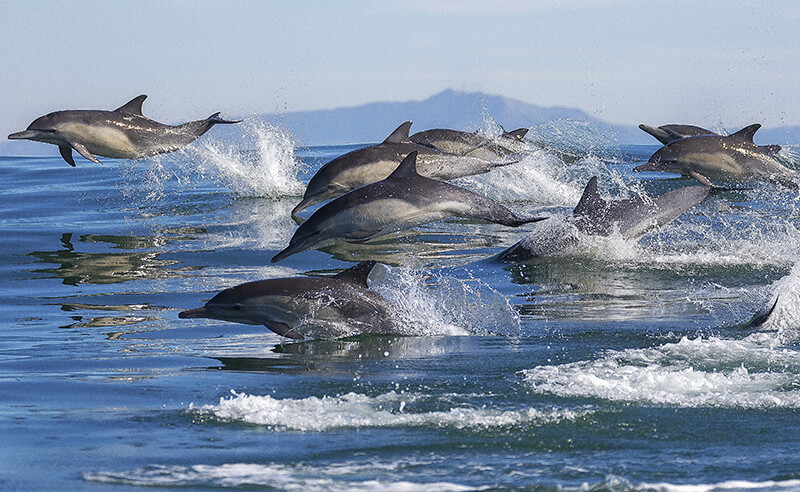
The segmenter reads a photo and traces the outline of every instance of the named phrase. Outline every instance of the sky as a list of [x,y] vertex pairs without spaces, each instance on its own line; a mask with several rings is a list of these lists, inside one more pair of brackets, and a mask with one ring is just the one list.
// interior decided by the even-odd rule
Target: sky
[[765,127],[800,125],[800,2],[779,0],[684,1],[574,0],[508,1],[473,0],[335,1],[196,1],[182,0],[31,2],[0,0],[0,131],[3,135],[23,129],[36,117],[59,109],[114,109],[139,94],[149,94],[143,113],[153,119],[170,123],[203,118],[218,110],[228,117],[352,106],[378,101],[422,100],[447,88],[500,95],[544,106],[565,106],[581,109],[610,123],[656,125],[674,123],[737,127],[760,121]]

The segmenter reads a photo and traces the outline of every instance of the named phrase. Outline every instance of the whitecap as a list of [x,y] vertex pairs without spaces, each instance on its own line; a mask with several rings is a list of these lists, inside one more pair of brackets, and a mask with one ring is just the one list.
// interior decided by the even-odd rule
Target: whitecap
[[190,406],[189,412],[199,421],[211,418],[221,421],[262,425],[277,431],[321,432],[342,428],[423,427],[440,427],[460,429],[497,429],[530,424],[543,425],[568,420],[574,420],[582,415],[581,411],[554,409],[544,410],[529,408],[517,410],[495,410],[490,408],[452,407],[444,410],[418,411],[417,407],[429,405],[432,397],[420,394],[391,391],[377,396],[370,396],[351,392],[337,396],[310,397],[298,399],[281,399],[266,395],[251,395],[233,392],[231,397],[222,397],[217,405]]

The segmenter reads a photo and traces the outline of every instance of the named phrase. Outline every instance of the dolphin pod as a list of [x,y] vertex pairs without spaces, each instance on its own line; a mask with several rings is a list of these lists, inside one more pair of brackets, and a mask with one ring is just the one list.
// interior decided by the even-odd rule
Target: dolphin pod
[[598,190],[598,178],[595,176],[590,179],[577,206],[573,209],[572,214],[565,219],[566,224],[557,230],[535,231],[497,256],[497,260],[504,262],[520,262],[537,257],[554,254],[576,242],[579,234],[602,236],[609,236],[616,232],[626,239],[637,239],[647,233],[672,221],[685,212],[714,194],[725,189],[707,185],[682,187],[652,196],[610,201],[601,197]]
[[417,152],[418,168],[420,175],[430,178],[444,180],[485,173],[495,167],[511,164],[513,161],[494,162],[475,157],[444,152],[435,148],[412,142],[409,136],[412,121],[406,121],[393,131],[382,143],[349,152],[330,161],[321,167],[309,181],[302,200],[291,212],[294,217],[307,207],[338,196],[362,186],[382,180],[391,174],[405,157],[412,152]]
[[415,133],[409,137],[412,142],[453,154],[477,157],[488,161],[506,159],[510,156],[529,150],[524,138],[528,131],[528,128],[521,128],[510,132],[504,133],[496,138],[492,138],[478,134],[448,129],[433,129]]
[[72,166],[76,166],[72,154],[73,149],[85,158],[96,163],[101,163],[94,155],[113,158],[134,159],[178,150],[189,144],[209,130],[214,124],[231,124],[240,122],[221,119],[218,112],[203,120],[193,121],[175,126],[159,123],[142,115],[142,105],[147,96],[139,95],[114,111],[94,110],[71,110],[57,111],[35,119],[26,130],[10,134],[9,139],[25,139],[57,145],[64,160]]
[[368,289],[367,279],[376,262],[367,260],[332,277],[301,277],[279,278],[250,282],[226,289],[217,294],[202,307],[179,312],[179,318],[208,318],[253,325],[263,325],[278,335],[295,339],[303,339],[308,336],[333,338],[352,334],[353,326],[358,327],[358,333],[390,333],[393,325],[392,308],[386,300]]
[[693,172],[698,173],[712,180],[730,182],[767,181],[797,189],[796,173],[783,165],[776,157],[781,148],[777,145],[758,146],[753,141],[754,135],[761,125],[755,124],[744,128],[728,136],[724,136],[713,133],[690,134],[682,137],[679,131],[672,131],[669,127],[678,126],[685,131],[708,131],[701,128],[684,125],[668,125],[660,128],[664,133],[646,126],[646,131],[665,143],[664,147],[655,152],[646,163],[635,167],[633,171],[660,171],[689,175]]
[[308,249],[323,247],[338,241],[360,242],[448,217],[459,217],[485,220],[513,227],[545,219],[541,217],[522,218],[496,202],[454,185],[421,176],[416,167],[417,151],[409,154],[387,178],[352,191],[322,206],[306,221],[299,226],[286,248],[272,258],[272,263]]
[[[473,133],[437,128],[410,135],[411,120],[404,122],[381,143],[342,155],[323,165],[310,180],[301,202],[292,211],[292,217],[310,206],[330,199],[297,228],[288,245],[271,259],[273,263],[301,252],[339,242],[361,242],[444,218],[455,217],[483,220],[513,227],[540,221],[546,217],[521,217],[491,199],[442,181],[487,172],[496,167],[516,163],[519,155],[530,150],[524,139],[526,127],[492,138]],[[778,160],[779,145],[756,145],[752,138],[761,125],[753,124],[727,136],[695,125],[673,124],[651,127],[643,124],[638,126],[664,145],[634,171],[666,171],[693,176],[700,185],[680,187],[660,194],[610,201],[599,194],[597,177],[590,178],[577,205],[568,215],[536,225],[529,234],[494,257],[501,262],[521,262],[558,253],[579,241],[582,236],[618,236],[635,240],[664,225],[714,195],[731,188],[714,187],[712,181],[743,182],[760,180],[797,188],[796,173]],[[398,325],[395,307],[368,287],[367,278],[376,263],[368,260],[330,277],[289,277],[248,282],[219,292],[202,307],[179,312],[179,318],[207,318],[264,326],[276,334],[293,339],[332,338],[363,333],[394,333]],[[10,134],[8,139],[26,139],[57,145],[64,160],[74,167],[73,149],[88,160],[99,162],[95,156],[132,159],[177,150],[192,142],[216,124],[234,124],[215,113],[208,118],[173,126],[154,121],[142,115],[143,94],[113,111],[81,110],[57,111],[35,119],[25,131]],[[757,328],[768,321],[779,303],[777,297],[770,308],[757,314],[744,326]]]

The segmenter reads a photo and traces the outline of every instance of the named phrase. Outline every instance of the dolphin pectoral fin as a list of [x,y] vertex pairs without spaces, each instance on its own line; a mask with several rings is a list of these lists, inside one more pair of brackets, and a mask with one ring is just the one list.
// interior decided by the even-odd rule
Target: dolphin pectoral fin
[[80,155],[89,160],[98,164],[102,163],[93,155],[92,155],[84,145],[76,142],[70,142],[70,144]]
[[693,178],[699,183],[705,186],[712,187],[713,189],[714,185],[713,184],[708,178],[701,174],[697,172],[692,170],[693,171],[689,171],[689,175]]
[[301,340],[305,338],[296,332],[290,327],[284,323],[269,321],[263,323],[268,329],[279,335],[294,339]]
[[64,146],[59,146],[59,150],[62,157],[67,163],[73,167],[77,166],[76,165],[73,158],[72,153],[72,147]]
[[345,236],[352,242],[361,242],[365,241],[374,236],[380,232],[379,230],[357,230],[346,233]]

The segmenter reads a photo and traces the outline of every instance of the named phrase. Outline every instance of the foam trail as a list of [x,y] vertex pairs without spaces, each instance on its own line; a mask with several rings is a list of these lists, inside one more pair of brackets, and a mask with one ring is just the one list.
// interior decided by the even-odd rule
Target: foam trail
[[533,408],[501,411],[483,407],[479,408],[458,407],[435,411],[417,411],[416,407],[426,407],[442,397],[393,391],[373,397],[352,392],[339,396],[310,397],[299,399],[279,399],[268,396],[257,396],[233,392],[230,398],[221,397],[218,405],[190,406],[189,411],[199,419],[212,418],[223,421],[262,425],[276,431],[324,432],[335,429],[348,428],[417,427],[499,429],[529,424],[544,425],[579,418],[583,413],[571,410],[540,410]]
[[539,366],[522,372],[536,392],[556,394],[562,396],[600,398],[615,401],[630,401],[686,407],[776,408],[800,408],[800,392],[795,383],[800,372],[800,353],[791,349],[775,349],[762,337],[750,337],[743,340],[728,340],[716,338],[683,339],[677,343],[663,345],[655,348],[612,351],[596,360],[584,361],[552,366]]

